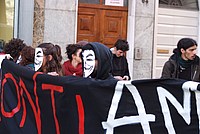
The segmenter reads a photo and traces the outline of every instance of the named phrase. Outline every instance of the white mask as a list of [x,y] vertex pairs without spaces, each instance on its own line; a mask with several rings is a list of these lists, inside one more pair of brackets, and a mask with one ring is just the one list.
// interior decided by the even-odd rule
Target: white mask
[[84,66],[83,70],[84,68],[83,73],[83,77],[87,77],[91,75],[94,70],[95,66],[95,55],[93,50],[85,50],[82,52],[83,60],[83,66]]
[[43,60],[43,52],[42,48],[36,48],[35,51],[35,56],[34,61],[35,71],[36,71],[42,66]]
[[19,64],[22,60],[22,59],[21,55],[20,55],[17,60],[16,63]]

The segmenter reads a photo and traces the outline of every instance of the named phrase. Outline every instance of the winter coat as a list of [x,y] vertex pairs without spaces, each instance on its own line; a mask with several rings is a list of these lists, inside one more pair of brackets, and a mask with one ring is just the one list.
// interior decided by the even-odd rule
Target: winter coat
[[113,68],[112,75],[115,76],[122,76],[120,77],[128,76],[129,78],[130,81],[130,76],[128,67],[128,63],[126,57],[124,56],[117,57],[114,53],[113,56]]
[[[162,72],[162,74],[161,78],[179,78],[179,67],[178,58],[177,54],[173,54],[169,59],[164,65]],[[200,60],[198,56],[196,56],[194,60],[193,64],[191,64],[191,80],[194,81],[200,82]]]

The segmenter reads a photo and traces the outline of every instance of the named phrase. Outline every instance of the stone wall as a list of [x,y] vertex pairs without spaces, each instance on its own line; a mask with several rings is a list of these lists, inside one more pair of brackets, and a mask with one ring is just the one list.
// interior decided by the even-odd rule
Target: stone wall
[[137,47],[142,49],[142,56],[141,60],[133,60],[133,79],[149,79],[152,77],[153,51],[154,30],[154,20],[155,14],[154,16],[155,10],[155,0],[149,0],[148,3],[142,3],[142,0],[138,0],[140,1],[136,1],[136,5],[135,22],[135,40],[134,47]]
[[34,22],[33,27],[33,47],[35,47],[41,43],[43,42],[44,38],[44,0],[35,0],[34,3],[34,20],[33,24]]
[[61,46],[62,52],[65,61],[65,48],[67,44],[76,42],[76,32],[77,18],[76,5],[76,1],[72,0],[73,1],[65,0],[35,0],[34,11],[34,15],[33,44],[34,47],[43,42],[49,42],[60,45]]
[[66,49],[66,45],[70,43],[75,43],[76,39],[76,33],[77,17],[76,6],[77,4],[75,0],[46,0],[45,3],[45,14],[44,33],[44,42],[52,42],[52,43],[60,45],[61,47],[64,60],[66,59],[65,53]]

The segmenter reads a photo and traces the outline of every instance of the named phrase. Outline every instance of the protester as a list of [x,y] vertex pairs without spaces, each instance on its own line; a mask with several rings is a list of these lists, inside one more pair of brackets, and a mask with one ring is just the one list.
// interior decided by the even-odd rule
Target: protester
[[34,61],[35,49],[33,47],[29,46],[26,46],[22,49],[21,54],[21,59],[22,59],[19,63],[19,65],[25,66],[29,68],[30,69],[34,70]]
[[77,76],[81,76],[82,78],[82,61],[80,55],[80,54],[82,50],[82,49],[81,45],[75,44],[69,44],[66,48],[66,52],[69,60],[65,61],[62,67],[63,71],[63,73],[65,76],[72,75]]
[[62,76],[62,69],[61,60],[62,62],[61,50],[60,46],[52,44],[53,43],[43,43],[41,44],[37,47],[42,49],[42,51],[38,51],[38,49],[36,50],[35,55],[35,70],[38,71],[48,74],[56,76]]
[[115,47],[111,48],[113,55],[113,61],[112,59],[113,67],[112,74],[114,77],[115,78],[119,80],[130,80],[130,76],[129,72],[127,58],[126,60],[125,54],[129,49],[129,45],[127,41],[126,40],[118,39],[114,45],[114,46]]
[[8,43],[7,42],[4,48],[5,55],[6,54],[10,54],[11,57],[6,57],[12,60],[16,63],[19,63],[21,60],[21,52],[22,50],[26,45],[23,40],[16,38],[11,39]]
[[165,64],[162,71],[162,75],[161,78],[177,78],[187,80],[198,81],[199,83],[200,79],[200,61],[198,56],[196,55],[197,51],[197,45],[196,41],[190,38],[183,38],[179,40],[177,44],[177,48],[174,49],[173,53],[174,53]]
[[111,73],[112,69],[112,54],[109,48],[104,45],[97,42],[90,42],[82,47],[82,55],[83,73],[83,77],[87,77],[97,79],[106,80],[104,79],[109,79],[113,78]]

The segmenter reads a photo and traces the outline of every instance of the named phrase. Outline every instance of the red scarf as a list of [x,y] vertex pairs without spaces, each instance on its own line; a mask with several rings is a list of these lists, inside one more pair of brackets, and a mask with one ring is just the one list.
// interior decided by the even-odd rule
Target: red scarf
[[76,68],[72,65],[70,60],[69,60],[65,62],[64,61],[63,67],[64,71],[64,75],[67,76],[71,75],[78,76],[82,77],[82,73],[83,75],[82,70],[82,65],[83,64],[79,63]]

